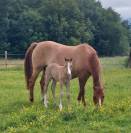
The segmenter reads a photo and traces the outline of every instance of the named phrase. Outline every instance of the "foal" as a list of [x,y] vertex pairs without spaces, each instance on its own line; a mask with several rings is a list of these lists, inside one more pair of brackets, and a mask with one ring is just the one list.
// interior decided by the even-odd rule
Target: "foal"
[[64,66],[61,66],[55,63],[49,64],[46,69],[45,74],[45,83],[43,92],[44,96],[44,104],[46,108],[48,107],[47,104],[47,93],[48,85],[51,79],[52,81],[52,86],[51,86],[53,98],[54,99],[54,103],[56,103],[55,98],[55,92],[56,82],[59,82],[60,84],[60,101],[59,108],[61,112],[62,108],[62,103],[63,89],[63,85],[67,86],[66,87],[66,93],[68,101],[68,106],[70,103],[70,81],[72,77],[71,73],[72,65],[72,59],[66,59],[65,57],[65,62]]

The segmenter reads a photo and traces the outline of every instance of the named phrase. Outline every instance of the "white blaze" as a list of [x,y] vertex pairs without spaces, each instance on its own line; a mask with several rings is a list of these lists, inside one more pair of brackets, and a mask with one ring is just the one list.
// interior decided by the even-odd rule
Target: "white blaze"
[[70,63],[68,63],[68,74],[71,75]]

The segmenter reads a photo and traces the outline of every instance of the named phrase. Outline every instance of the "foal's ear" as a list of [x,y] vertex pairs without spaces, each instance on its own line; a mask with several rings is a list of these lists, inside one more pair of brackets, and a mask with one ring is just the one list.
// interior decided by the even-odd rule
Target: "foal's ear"
[[65,60],[66,61],[67,61],[66,57]]
[[72,58],[71,57],[70,62],[72,62]]

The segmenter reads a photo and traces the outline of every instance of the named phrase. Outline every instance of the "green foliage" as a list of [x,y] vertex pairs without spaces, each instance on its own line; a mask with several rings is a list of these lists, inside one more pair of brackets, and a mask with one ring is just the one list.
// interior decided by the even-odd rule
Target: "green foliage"
[[[49,107],[47,110],[44,106],[40,101],[41,96],[40,91],[40,86],[38,81],[35,87],[35,101],[32,105],[28,99],[28,94],[25,85],[23,69],[4,69],[0,70],[0,86],[0,132],[10,133],[13,132],[19,132],[23,133],[28,132],[28,133],[37,132],[41,133],[45,132],[49,133],[55,131],[59,133],[75,132],[75,133],[79,132],[86,133],[86,132],[93,133],[99,133],[130,132],[131,130],[131,124],[130,126],[131,120],[130,118],[131,114],[131,98],[130,94],[131,73],[130,69],[125,69],[123,63],[124,65],[125,58],[118,57],[114,58],[102,58],[101,61],[104,66],[103,75],[105,90],[105,99],[104,106],[100,110],[96,110],[93,103],[92,96],[92,79],[89,79],[85,88],[86,90],[86,95],[85,95],[87,103],[87,107],[84,108],[82,104],[79,105],[77,102],[78,88],[78,80],[71,80],[71,108],[69,111],[67,108],[67,102],[66,97],[64,93],[63,105],[64,107],[61,113],[58,108],[53,108],[53,101],[50,87],[48,91],[49,99]],[[57,103],[58,105],[59,95],[59,84],[56,89]],[[66,92],[65,88],[64,92]]]
[[55,41],[69,45],[76,45],[80,43],[85,43],[83,42],[89,43],[97,50],[100,55],[112,56],[117,55],[124,55],[128,53],[130,38],[128,34],[129,29],[123,24],[120,18],[119,14],[118,14],[110,8],[106,9],[102,8],[101,3],[94,0],[32,0],[10,0],[12,1],[6,0],[0,0],[0,52],[7,50],[14,52],[21,52],[25,51],[31,42],[35,41],[50,40]]

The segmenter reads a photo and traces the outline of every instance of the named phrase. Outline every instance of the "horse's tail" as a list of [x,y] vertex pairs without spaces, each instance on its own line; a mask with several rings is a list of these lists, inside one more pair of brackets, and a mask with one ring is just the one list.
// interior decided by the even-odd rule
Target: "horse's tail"
[[29,89],[29,80],[32,74],[32,53],[34,49],[37,45],[37,43],[32,43],[31,45],[26,52],[25,57],[24,64],[25,78],[28,91]]

